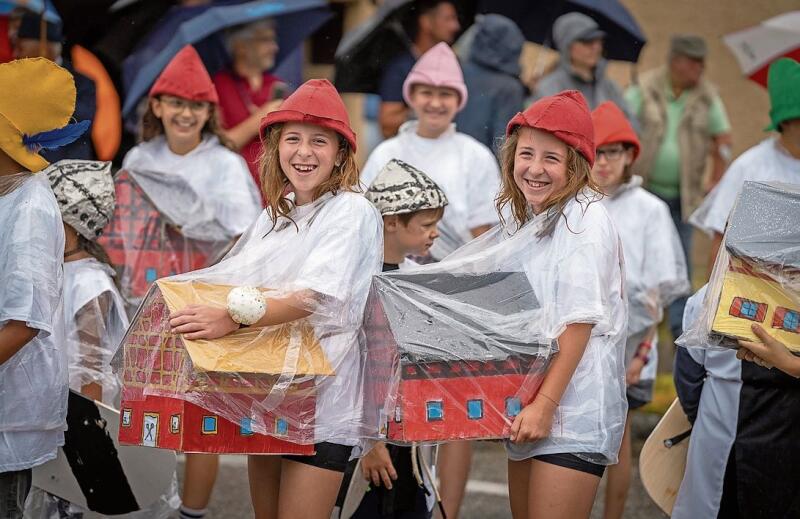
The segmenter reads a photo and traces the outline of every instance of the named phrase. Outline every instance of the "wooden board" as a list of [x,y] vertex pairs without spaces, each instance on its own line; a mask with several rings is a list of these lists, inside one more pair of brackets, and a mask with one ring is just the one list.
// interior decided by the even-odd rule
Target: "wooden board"
[[168,489],[173,479],[177,462],[175,452],[134,446],[120,446],[117,440],[120,420],[118,411],[101,403],[89,399],[70,390],[68,413],[68,430],[65,434],[65,445],[58,450],[57,458],[33,469],[33,485],[59,497],[87,509],[107,515],[115,515],[145,509],[163,495]]
[[684,475],[690,436],[668,448],[663,441],[675,437],[690,430],[691,426],[678,400],[676,398],[646,441],[640,454],[639,466],[641,479],[646,490],[655,503],[670,516]]

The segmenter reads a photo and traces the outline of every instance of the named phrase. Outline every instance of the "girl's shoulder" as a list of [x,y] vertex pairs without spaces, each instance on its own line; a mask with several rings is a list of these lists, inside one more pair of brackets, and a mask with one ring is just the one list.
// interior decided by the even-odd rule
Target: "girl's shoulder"
[[355,217],[380,219],[380,214],[371,202],[361,193],[350,191],[339,191],[336,195],[332,196],[330,201],[326,204],[326,210],[349,214]]

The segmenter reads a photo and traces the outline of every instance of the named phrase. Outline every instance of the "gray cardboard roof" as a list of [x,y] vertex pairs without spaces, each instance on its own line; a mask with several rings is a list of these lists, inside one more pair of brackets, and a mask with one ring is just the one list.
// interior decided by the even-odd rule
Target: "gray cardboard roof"
[[800,269],[800,186],[775,182],[764,182],[746,181],[743,186],[729,219],[725,237],[725,246],[733,256],[757,261],[776,266]]
[[470,361],[499,361],[514,356],[535,355],[550,347],[538,343],[532,336],[531,329],[534,313],[540,306],[526,275],[521,272],[500,272],[481,274],[405,274],[395,271],[373,277],[373,303],[376,296],[385,312],[403,363]]

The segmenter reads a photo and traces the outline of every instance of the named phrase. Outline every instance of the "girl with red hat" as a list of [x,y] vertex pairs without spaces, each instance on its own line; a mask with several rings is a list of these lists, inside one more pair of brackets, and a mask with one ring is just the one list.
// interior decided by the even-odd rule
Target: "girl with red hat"
[[[640,144],[635,132],[622,111],[613,102],[607,101],[598,106],[592,113],[595,134],[596,160],[592,170],[592,178],[606,195],[601,202],[616,225],[622,241],[625,259],[626,288],[629,304],[627,338],[625,352],[628,409],[637,409],[652,400],[657,360],[657,326],[663,315],[663,308],[680,295],[688,293],[690,288],[682,246],[667,205],[641,187],[642,177],[632,175],[631,167],[639,153]],[[627,420],[619,456],[619,464],[609,467],[604,516],[609,519],[622,517],[630,481],[631,457],[630,422]]]
[[510,209],[511,218],[504,230],[511,240],[520,239],[533,241],[523,250],[521,259],[535,294],[543,304],[536,323],[544,337],[558,343],[558,353],[549,366],[536,397],[514,417],[507,445],[510,499],[514,518],[588,518],[605,465],[616,463],[624,427],[626,409],[623,380],[626,309],[622,252],[617,232],[600,199],[590,174],[595,155],[592,121],[586,101],[578,91],[567,91],[540,100],[510,120],[501,153],[502,188],[497,200],[498,210]]
[[[150,90],[147,109],[142,118],[142,142],[128,152],[123,160],[122,169],[135,172],[159,172],[165,183],[147,193],[160,211],[177,199],[175,176],[191,189],[197,202],[191,209],[191,216],[197,224],[201,217],[216,221],[224,236],[206,236],[207,241],[218,240],[223,243],[241,235],[258,216],[261,210],[260,196],[244,160],[229,147],[218,122],[218,95],[209,75],[198,54],[192,46],[185,46],[167,65]],[[218,455],[187,454],[182,495],[181,518],[199,519],[204,517],[218,471]],[[189,228],[188,222],[174,222],[183,228]],[[200,206],[211,209],[202,212]]]
[[[305,416],[286,417],[287,427],[308,431],[316,452],[313,456],[249,456],[250,487],[256,518],[330,518],[346,465],[358,438],[367,436],[371,430],[363,422],[363,368],[359,351],[360,328],[372,276],[381,271],[382,241],[381,216],[361,193],[355,157],[356,141],[343,103],[332,84],[326,80],[312,80],[305,83],[262,121],[261,132],[265,153],[260,160],[260,172],[267,208],[227,256],[214,267],[172,278],[232,286],[225,308],[193,304],[171,315],[170,325],[187,339],[216,339],[246,326],[253,326],[256,333],[275,331],[274,327],[302,321],[315,328],[315,335],[336,376],[316,379],[315,415],[311,426]],[[264,399],[260,396],[247,403],[257,418],[260,410],[269,411],[263,402],[283,397],[276,385],[275,392]],[[203,402],[203,406],[215,413],[230,414],[230,407],[243,408],[240,402]],[[300,377],[288,356],[281,380],[293,380]]]

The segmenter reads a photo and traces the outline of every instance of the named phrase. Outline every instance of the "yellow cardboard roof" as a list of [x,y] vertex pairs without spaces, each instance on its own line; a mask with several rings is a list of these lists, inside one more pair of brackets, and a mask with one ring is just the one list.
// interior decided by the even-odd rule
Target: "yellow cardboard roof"
[[[236,373],[271,374],[292,373],[309,376],[326,375],[330,376],[335,374],[310,324],[305,319],[274,327],[246,327],[216,340],[189,340],[181,338],[196,370],[201,371]],[[176,282],[158,280],[157,284],[170,311],[175,311],[191,304],[202,304],[225,307],[228,293],[234,287],[225,285],[215,285],[192,281]]]

